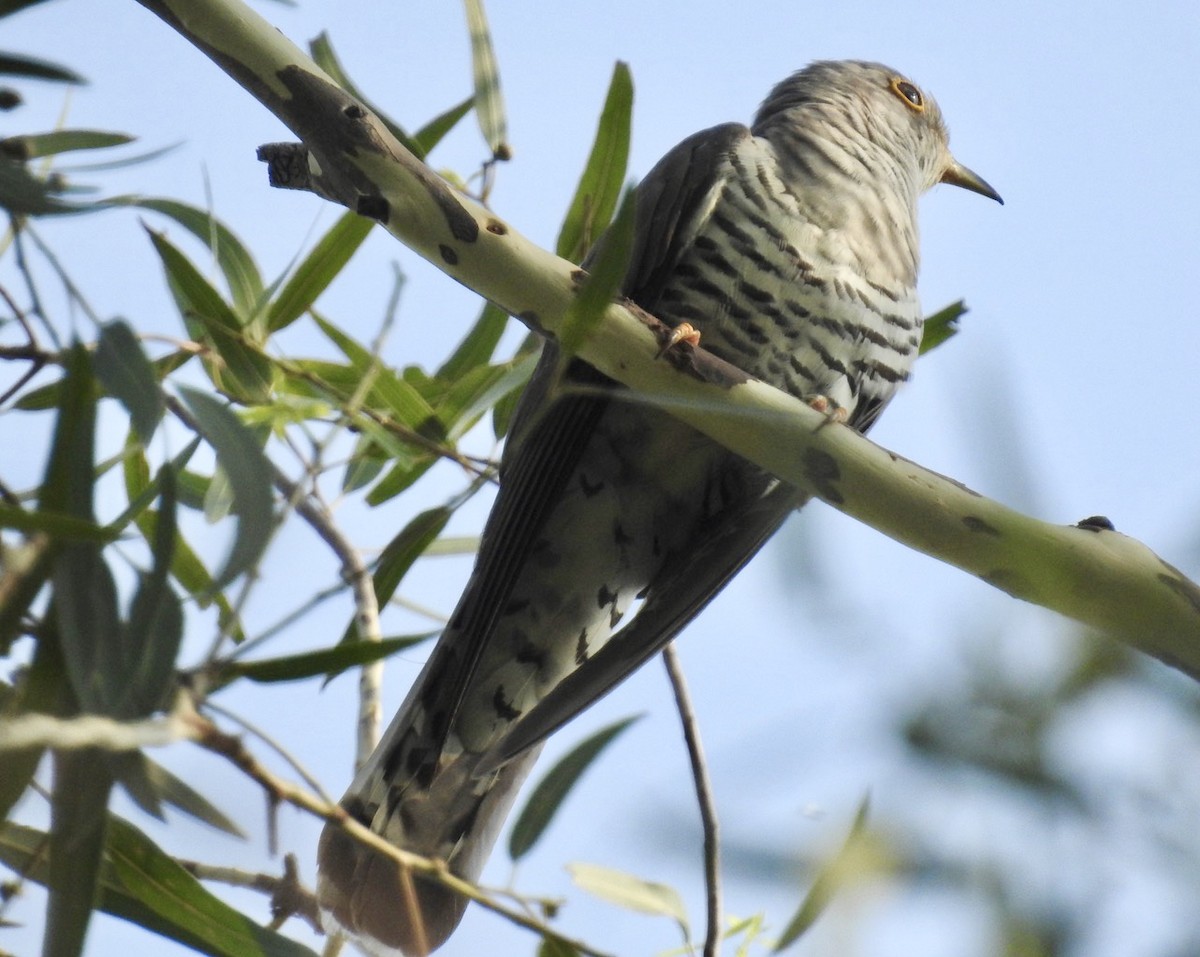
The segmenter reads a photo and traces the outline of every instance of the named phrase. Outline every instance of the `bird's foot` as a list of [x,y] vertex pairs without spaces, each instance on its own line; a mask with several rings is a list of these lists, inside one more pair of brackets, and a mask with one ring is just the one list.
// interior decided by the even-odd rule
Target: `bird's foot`
[[656,358],[660,358],[670,350],[684,342],[698,348],[701,337],[700,331],[686,321],[674,327],[657,353]]
[[848,410],[827,396],[823,395],[816,395],[806,399],[806,403],[814,410],[826,416],[826,420],[821,427],[830,424],[845,424],[850,416]]

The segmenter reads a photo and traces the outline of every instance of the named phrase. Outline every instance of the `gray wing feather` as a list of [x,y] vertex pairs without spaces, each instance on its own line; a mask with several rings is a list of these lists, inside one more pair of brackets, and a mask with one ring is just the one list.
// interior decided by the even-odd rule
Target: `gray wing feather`
[[[501,467],[501,488],[484,530],[477,562],[468,591],[450,624],[462,638],[440,650],[445,660],[436,663],[437,680],[427,682],[429,711],[445,711],[449,728],[498,619],[552,505],[574,469],[609,399],[594,393],[618,386],[582,360],[573,360],[562,370],[556,346],[548,342],[514,417]],[[740,138],[751,135],[746,127],[731,122],[690,136],[660,160],[638,187],[634,244],[622,293],[652,313],[665,282],[711,205],[720,159]],[[588,395],[572,394],[572,387],[587,387]]]

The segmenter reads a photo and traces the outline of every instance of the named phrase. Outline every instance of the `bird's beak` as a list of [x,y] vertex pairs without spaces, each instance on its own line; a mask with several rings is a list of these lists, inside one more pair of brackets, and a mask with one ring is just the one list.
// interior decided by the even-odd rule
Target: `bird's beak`
[[968,168],[952,160],[941,178],[940,182],[961,187],[990,198],[1003,205],[1003,199],[985,180]]

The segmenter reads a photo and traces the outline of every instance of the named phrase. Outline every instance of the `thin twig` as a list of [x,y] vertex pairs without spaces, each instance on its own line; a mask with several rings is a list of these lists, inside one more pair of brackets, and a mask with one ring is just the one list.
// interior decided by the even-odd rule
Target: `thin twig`
[[224,733],[204,718],[196,716],[196,743],[232,763],[263,788],[272,803],[286,802],[342,829],[357,841],[415,873],[434,880],[458,894],[520,926],[568,947],[587,957],[610,957],[583,942],[566,936],[544,923],[497,901],[471,883],[453,874],[445,862],[411,853],[391,844],[353,818],[340,806],[325,801],[268,771],[247,751],[239,738]]
[[[275,468],[273,481],[277,489],[293,503],[296,511],[330,547],[341,561],[343,576],[350,585],[354,596],[355,618],[359,640],[376,643],[382,641],[378,601],[375,593],[373,578],[359,552],[334,524],[328,510],[320,506],[279,470]],[[381,688],[382,678],[382,662],[376,662],[377,667],[364,666],[360,675],[360,704],[357,728],[356,769],[369,757],[378,742],[382,720]]]
[[702,823],[705,879],[707,928],[703,952],[704,957],[717,957],[720,947],[722,916],[722,896],[718,823],[714,797],[700,738],[698,725],[684,675],[673,641],[663,649],[662,656],[673,691],[684,734]]
[[284,856],[284,872],[282,876],[278,876],[177,858],[178,863],[196,878],[259,891],[270,896],[274,923],[280,924],[290,916],[299,916],[317,933],[323,932],[315,894],[303,885],[299,878],[298,864],[293,853]]

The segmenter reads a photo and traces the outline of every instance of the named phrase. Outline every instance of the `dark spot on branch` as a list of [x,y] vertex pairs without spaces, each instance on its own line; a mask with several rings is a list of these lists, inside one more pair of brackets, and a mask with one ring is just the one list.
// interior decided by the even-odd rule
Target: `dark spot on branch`
[[970,531],[983,533],[995,537],[1001,537],[1001,532],[983,519],[977,516],[971,516],[969,515],[962,518],[962,522],[966,527]]
[[844,497],[835,484],[840,481],[840,468],[835,458],[827,452],[809,448],[804,454],[802,464],[805,476],[819,496],[826,501],[836,505],[844,503]]
[[494,220],[489,220],[486,227],[487,231],[496,235],[506,235],[508,230],[505,224],[497,220],[493,219]]
[[381,196],[361,196],[355,208],[358,214],[381,223],[387,223],[390,211],[390,206],[386,199]]
[[1079,521],[1075,527],[1093,532],[1108,531],[1115,531],[1115,526],[1106,516],[1094,515]]
[[344,107],[343,114],[348,118],[354,120],[359,120],[367,116],[367,111],[360,105],[356,103],[351,103]]
[[445,244],[439,244],[439,250],[444,262],[451,266],[458,265],[458,256],[454,249]]

